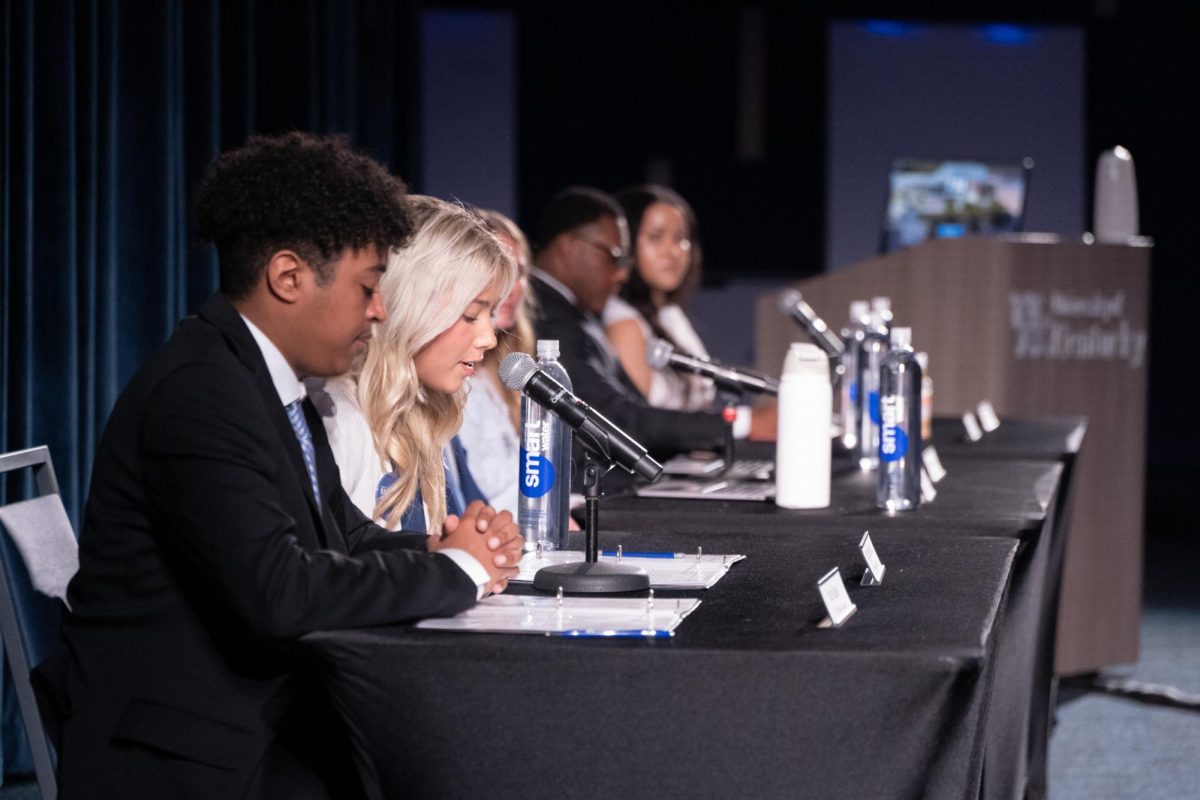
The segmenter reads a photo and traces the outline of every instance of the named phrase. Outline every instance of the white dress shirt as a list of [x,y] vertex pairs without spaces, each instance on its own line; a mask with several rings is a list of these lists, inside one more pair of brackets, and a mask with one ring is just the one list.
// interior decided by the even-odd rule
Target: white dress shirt
[[[241,316],[264,357],[273,384],[283,406],[287,406],[308,394],[305,382],[299,379],[277,346],[245,315]],[[489,578],[487,571],[477,559],[466,551],[458,548],[445,548],[437,552],[448,556],[477,586],[477,597],[481,597]],[[343,416],[344,420],[355,415],[369,435],[365,419],[355,400],[352,412],[348,411]],[[335,459],[338,463],[345,488],[346,482],[346,470],[337,449],[333,447]],[[374,504],[373,499],[369,508],[364,512],[368,517],[372,516]],[[322,416],[328,434],[330,429],[329,418]],[[332,448],[334,435],[329,434]],[[355,505],[362,509],[362,505],[355,501]],[[374,451],[373,444],[370,449]]]

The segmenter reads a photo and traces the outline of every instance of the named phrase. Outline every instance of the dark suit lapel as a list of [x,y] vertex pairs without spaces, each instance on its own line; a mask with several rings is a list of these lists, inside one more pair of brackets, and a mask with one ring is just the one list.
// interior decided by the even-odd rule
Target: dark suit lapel
[[644,397],[620,364],[607,342],[602,325],[595,315],[582,310],[567,299],[554,287],[534,275],[534,292],[540,312],[540,318],[562,323],[568,321],[579,326],[585,335],[591,352],[589,357],[598,373],[616,376],[621,386],[634,397],[644,401]]
[[[313,495],[301,448],[273,382],[261,351],[242,318],[227,298],[218,293],[211,298],[199,312],[200,316],[220,330],[241,362],[254,376],[254,381],[297,478],[307,502],[320,546],[328,547],[327,529],[332,522],[324,516],[327,510],[319,508]],[[319,417],[314,430],[311,417],[306,414],[316,447],[318,428],[324,447],[317,447],[318,459],[318,476],[323,486],[325,482],[321,468],[321,452],[330,453]],[[311,404],[306,401],[305,405],[311,410]]]

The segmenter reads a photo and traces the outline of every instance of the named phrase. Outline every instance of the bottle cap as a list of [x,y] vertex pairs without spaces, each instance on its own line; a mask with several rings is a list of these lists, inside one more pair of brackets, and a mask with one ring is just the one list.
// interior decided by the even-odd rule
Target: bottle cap
[[891,307],[891,302],[890,297],[884,296],[876,296],[871,299],[871,307],[873,310],[890,311]]
[[891,330],[891,346],[894,348],[907,348],[911,346],[911,328],[907,327],[893,327]]
[[557,359],[559,356],[559,340],[549,340],[539,339],[536,344],[536,351],[538,359],[545,358],[550,358]]
[[790,376],[821,376],[828,380],[829,370],[829,358],[819,347],[814,344],[803,342],[796,342],[791,344],[785,358],[781,377],[785,379]]
[[863,300],[856,300],[850,302],[849,309],[849,317],[852,322],[858,322],[868,315],[869,309],[869,305],[867,301]]

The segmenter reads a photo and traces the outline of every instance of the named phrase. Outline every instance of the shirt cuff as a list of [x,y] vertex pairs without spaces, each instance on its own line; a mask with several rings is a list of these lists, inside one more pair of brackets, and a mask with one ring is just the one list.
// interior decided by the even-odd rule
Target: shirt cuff
[[752,412],[750,406],[738,406],[736,418],[732,426],[732,434],[734,438],[739,440],[746,439],[749,435],[751,427],[751,416]]
[[489,575],[481,563],[473,556],[465,550],[457,548],[444,548],[436,552],[450,558],[460,567],[475,584],[477,588],[477,601],[484,596],[484,588],[489,580]]

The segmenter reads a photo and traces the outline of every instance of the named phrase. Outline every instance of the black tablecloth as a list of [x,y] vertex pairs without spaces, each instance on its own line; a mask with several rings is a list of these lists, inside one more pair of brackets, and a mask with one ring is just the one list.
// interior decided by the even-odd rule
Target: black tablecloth
[[[670,640],[571,641],[538,636],[430,633],[405,627],[315,634],[305,641],[321,661],[334,702],[350,726],[362,770],[376,797],[689,798],[975,797],[978,792],[1000,621],[1016,545],[1013,539],[974,537],[949,532],[885,534],[879,545],[888,570],[882,587],[859,587],[858,530],[813,522],[801,534],[773,537],[708,532],[703,539],[706,552],[742,552],[750,556],[711,590],[677,594],[702,597],[703,603]],[[858,611],[842,629],[818,629],[824,613],[814,582],[832,566],[840,566]],[[687,549],[697,540],[691,533],[641,533],[639,543],[657,549]]]
[[[1075,461],[1083,445],[1087,429],[1086,416],[1048,416],[1032,419],[1006,419],[1001,426],[974,443],[968,440],[960,418],[935,418],[933,422],[933,441],[939,453],[952,464],[965,459],[1055,459],[1063,464],[1059,493],[1051,526],[1053,532],[1044,589],[1042,630],[1044,639],[1053,643],[1057,638],[1057,619],[1073,495]],[[1035,719],[1036,724],[1031,730],[1029,773],[1027,795],[1034,800],[1046,796],[1046,757],[1050,728],[1049,709],[1053,702],[1054,651],[1040,653],[1035,686],[1045,687],[1045,699],[1041,706],[1048,712],[1044,720]]]
[[1049,416],[1033,419],[1006,419],[997,430],[984,434],[980,440],[972,442],[967,439],[961,418],[935,417],[933,421],[933,442],[940,455],[953,457],[1037,459],[1066,460],[1078,454],[1087,429],[1086,416]]
[[[940,532],[944,536],[993,535],[1018,538],[1019,545],[1001,631],[1000,670],[995,689],[997,710],[992,714],[987,744],[987,769],[983,796],[989,800],[1012,800],[1023,796],[1030,776],[1043,768],[1050,713],[1058,581],[1062,568],[1064,531],[1056,525],[1059,482],[1065,466],[1058,461],[986,460],[945,457],[947,476],[938,486],[937,500],[914,511],[890,515],[874,507],[875,473],[863,473],[843,460],[833,479],[830,508],[811,510],[786,510],[769,503],[702,500],[666,500],[625,496],[604,498],[601,514],[601,530],[626,531],[619,543],[637,548],[637,531],[689,531],[703,547],[709,532],[737,530],[748,536],[792,535],[816,526],[835,525],[870,529],[874,539],[887,532]],[[602,533],[601,546],[612,547],[619,542]]]

